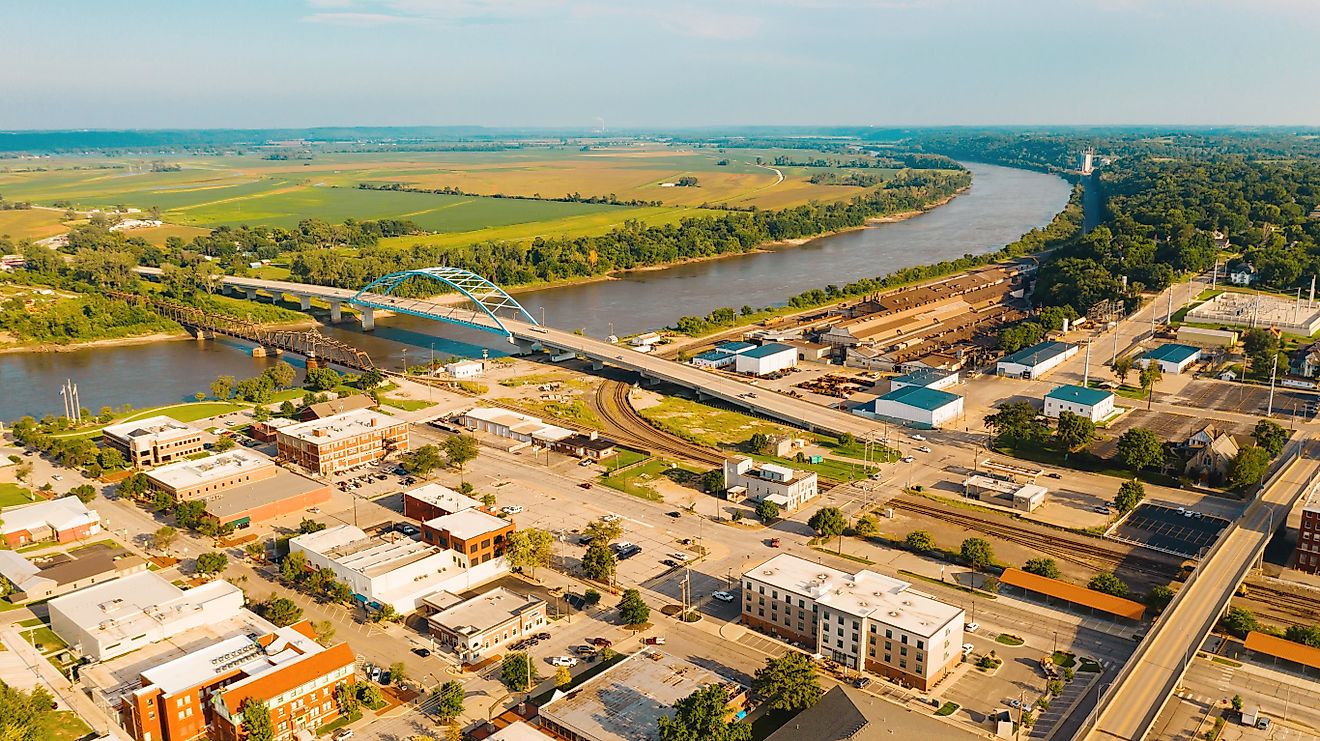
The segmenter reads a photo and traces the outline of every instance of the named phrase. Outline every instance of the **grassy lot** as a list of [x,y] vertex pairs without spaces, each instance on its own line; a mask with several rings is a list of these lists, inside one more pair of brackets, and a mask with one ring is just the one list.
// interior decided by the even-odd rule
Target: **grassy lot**
[[656,459],[614,475],[602,477],[599,481],[606,486],[628,494],[652,501],[663,501],[663,496],[648,484],[673,475],[698,475],[702,473],[697,469],[685,466],[678,466],[668,461]]
[[361,719],[362,715],[361,710],[356,710],[347,715],[343,715],[331,723],[322,726],[316,730],[316,735],[321,736],[325,735],[357,721]]
[[625,467],[644,460],[651,456],[646,453],[624,448],[618,448],[615,455],[604,459],[599,463],[608,470]]
[[42,239],[63,233],[67,229],[62,223],[63,214],[61,211],[41,209],[0,211],[0,235],[8,235],[16,241],[23,239]]
[[14,483],[0,483],[0,508],[29,503],[40,500],[27,489]]
[[188,243],[195,237],[208,235],[211,231],[207,228],[165,223],[158,227],[148,227],[136,229],[126,232],[129,236],[142,238],[149,243],[158,246],[164,246],[169,237],[177,237]]
[[[55,437],[99,436],[101,430],[106,426],[139,420],[158,415],[163,415],[182,422],[190,422],[231,412],[250,408],[250,405],[225,401],[204,401],[200,402],[186,402],[140,410],[116,418],[109,424],[72,432],[56,434]],[[301,390],[296,398],[301,398]]]
[[74,741],[90,733],[92,729],[72,711],[59,711],[51,714],[50,727],[50,741]]
[[381,404],[406,411],[414,411],[426,408],[434,405],[434,402],[423,400],[405,399],[401,399],[389,397],[381,397]]
[[35,647],[44,654],[67,648],[67,644],[48,627],[44,626],[24,632],[24,637]]
[[596,428],[602,427],[602,422],[592,409],[581,399],[574,399],[567,401],[549,401],[529,400],[521,402],[522,406],[532,408],[544,416],[555,417],[589,427]]
[[735,411],[720,408],[675,396],[665,396],[659,404],[638,410],[639,414],[656,426],[697,444],[717,448],[723,445],[733,445],[743,443],[757,433],[782,434],[791,431],[789,427]]
[[[1098,457],[1086,451],[1070,454],[1065,461],[1064,454],[1051,448],[1025,445],[1018,447],[1003,445],[995,445],[995,451],[1001,454],[1058,468],[1065,468],[1096,473],[1122,479],[1130,479],[1134,476],[1133,472],[1121,466],[1118,462]],[[1143,470],[1134,475],[1139,479],[1152,485],[1177,487],[1180,483],[1176,477],[1152,471]]]

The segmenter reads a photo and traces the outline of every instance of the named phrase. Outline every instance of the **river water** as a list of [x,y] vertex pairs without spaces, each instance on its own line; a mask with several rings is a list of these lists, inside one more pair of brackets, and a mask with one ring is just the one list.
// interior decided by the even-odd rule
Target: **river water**
[[[947,204],[915,218],[820,238],[797,247],[620,275],[619,279],[529,291],[515,295],[534,317],[559,328],[580,328],[590,336],[625,335],[669,325],[684,315],[704,315],[719,307],[782,305],[790,297],[808,289],[882,275],[901,268],[996,250],[1034,227],[1045,225],[1067,202],[1071,186],[1055,175],[969,162],[974,177],[971,189]],[[139,408],[184,400],[205,389],[217,375],[254,376],[274,360],[252,358],[245,344],[223,339],[210,341],[182,341],[87,349],[63,353],[27,353],[0,355],[0,421],[61,411],[60,386],[67,378],[78,384],[82,405],[92,410],[129,403]],[[321,330],[368,351],[378,364],[392,366],[457,355],[503,354],[510,348],[499,336],[403,315],[379,319],[374,333],[362,333],[346,324]]]

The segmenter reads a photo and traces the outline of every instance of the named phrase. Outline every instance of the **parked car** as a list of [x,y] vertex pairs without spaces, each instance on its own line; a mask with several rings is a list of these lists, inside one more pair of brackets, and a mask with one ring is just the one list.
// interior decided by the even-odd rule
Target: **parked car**
[[929,453],[933,450],[928,446],[923,445],[916,448],[917,451],[923,453]]
[[580,662],[577,658],[570,656],[557,656],[550,659],[551,665],[558,667],[574,667]]
[[593,536],[583,534],[577,540],[578,545],[587,545],[591,543],[593,539]]
[[431,652],[429,648],[422,647],[418,647],[411,650],[413,653],[420,657],[425,658],[430,656]]
[[582,467],[590,466],[593,462],[589,459],[582,459],[578,465]]
[[334,741],[346,741],[354,736],[354,731],[349,728],[341,728],[333,734]]
[[500,511],[504,513],[509,515],[521,513],[523,511],[523,507],[516,505],[507,505],[502,507]]
[[602,637],[597,637],[587,640],[592,645],[601,648],[607,648],[612,646],[612,641]]
[[540,632],[533,636],[537,641],[544,640],[548,640],[553,636],[548,632]]
[[381,684],[387,686],[391,684],[392,675],[390,671],[386,670],[381,675],[379,680]]
[[669,568],[676,568],[680,566],[680,564],[672,559],[665,559],[661,561],[662,565],[663,565]]
[[1048,478],[1055,479],[1061,479],[1062,477],[1060,473],[1056,472],[1049,472],[1047,475]]
[[918,433],[919,434],[913,434],[909,437],[914,441],[923,442],[927,440],[926,437]]
[[1007,701],[1008,706],[1015,709],[1022,707],[1021,701],[1017,698],[1012,698]]
[[974,622],[970,622],[965,624],[965,632],[971,633],[975,633],[980,628],[979,623]]
[[781,539],[777,537],[769,539],[769,547],[776,548],[781,548]]
[[871,678],[863,676],[858,678],[854,680],[853,684],[855,688],[860,689],[864,689],[870,685],[872,681]]
[[601,517],[602,522],[615,522],[621,519],[619,515],[610,513]]
[[575,654],[584,656],[587,655],[594,654],[595,650],[593,646],[582,644],[584,645],[576,645],[571,647],[570,651]]
[[911,463],[915,460],[913,456],[906,456],[900,459],[904,463]]
[[970,643],[966,643],[962,645],[962,653],[964,657],[970,656],[975,649],[974,645]]
[[653,637],[648,637],[644,639],[644,645],[665,645],[666,641],[663,636],[657,636]]
[[689,554],[681,552],[674,552],[669,554],[672,558],[678,561],[683,562],[688,561],[691,557]]
[[593,484],[590,482],[582,482],[577,485],[584,489],[589,489],[593,488]]
[[713,599],[728,603],[735,601],[735,597],[731,594],[725,591],[716,591],[712,595]]
[[673,511],[667,512],[667,516],[674,518],[682,518],[682,512],[677,510]]

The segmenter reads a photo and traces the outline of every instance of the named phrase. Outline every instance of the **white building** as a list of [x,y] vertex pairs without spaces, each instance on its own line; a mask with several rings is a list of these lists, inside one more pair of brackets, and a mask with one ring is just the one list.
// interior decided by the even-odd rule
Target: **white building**
[[909,583],[866,570],[851,574],[784,553],[744,573],[742,580],[742,622],[758,629],[815,647],[815,651],[851,668],[865,670],[903,682],[924,691],[932,687],[962,660],[964,610],[912,589]]
[[635,336],[629,339],[629,344],[636,348],[649,348],[654,345],[659,343],[662,339],[661,335],[654,332],[650,332]]
[[1055,341],[1046,341],[1018,351],[1004,357],[997,362],[996,371],[998,375],[1017,378],[1032,379],[1038,378],[1078,353],[1078,345]]
[[480,377],[484,371],[484,367],[483,363],[473,360],[466,360],[457,362],[447,363],[444,367],[445,373],[451,377],[460,380]]
[[201,432],[175,419],[164,416],[154,416],[145,419],[108,426],[102,429],[102,441],[104,445],[119,450],[127,462],[138,467],[167,463],[183,459],[204,449]]
[[1151,362],[1157,363],[1163,373],[1176,375],[1181,373],[1201,359],[1201,351],[1199,347],[1182,344],[1167,343],[1144,353],[1135,363],[1144,369]]
[[105,661],[198,627],[215,624],[236,617],[244,607],[243,591],[225,581],[215,581],[184,591],[153,572],[144,571],[90,587],[50,600],[48,604],[51,629],[78,653],[94,661]]
[[1230,282],[1234,285],[1239,286],[1249,286],[1257,282],[1259,278],[1259,274],[1251,264],[1243,263],[1231,269],[1229,273]]
[[924,368],[890,379],[890,392],[908,386],[915,386],[937,390],[945,390],[958,384],[960,379],[958,371],[930,368]]
[[1115,396],[1112,392],[1071,385],[1058,386],[1048,393],[1044,400],[1044,416],[1051,418],[1058,418],[1062,412],[1067,411],[1086,418],[1096,423],[1111,416],[1115,410]]
[[511,642],[542,631],[548,623],[545,601],[534,596],[522,595],[501,587],[497,587],[465,601],[458,601],[454,595],[436,595],[445,598],[444,602],[427,600],[427,605],[442,606],[439,612],[428,616],[427,621],[430,635],[435,636],[443,647],[451,651],[464,663],[474,663]]
[[507,572],[506,559],[500,558],[467,569],[460,554],[393,533],[382,537],[371,537],[355,526],[342,525],[298,536],[289,541],[290,552],[303,552],[310,567],[328,569],[369,604],[390,605],[401,615],[416,610],[423,597],[441,591],[464,592],[481,585]]
[[738,355],[756,348],[754,344],[738,341],[725,341],[717,344],[713,349],[701,353],[693,357],[690,362],[694,367],[713,369],[726,368],[734,365]]
[[872,418],[894,421],[913,427],[933,430],[963,417],[963,397],[944,391],[917,385],[904,385],[854,409],[854,413]]
[[1014,509],[1027,512],[1032,512],[1044,503],[1048,490],[1042,486],[1030,483],[1022,483],[983,475],[974,474],[963,481],[964,495],[984,502],[987,495],[992,498],[1002,499]]
[[795,470],[781,465],[766,463],[758,465],[750,458],[739,457],[724,460],[725,488],[732,498],[750,498],[755,501],[770,500],[785,510],[795,510],[818,495],[818,483],[816,473]]
[[466,428],[525,443],[547,446],[568,438],[575,434],[572,430],[546,423],[537,417],[509,410],[498,408],[477,407],[461,414],[457,421]]
[[738,353],[735,357],[735,372],[760,376],[767,375],[796,366],[798,357],[796,349],[791,346],[779,343],[770,343]]

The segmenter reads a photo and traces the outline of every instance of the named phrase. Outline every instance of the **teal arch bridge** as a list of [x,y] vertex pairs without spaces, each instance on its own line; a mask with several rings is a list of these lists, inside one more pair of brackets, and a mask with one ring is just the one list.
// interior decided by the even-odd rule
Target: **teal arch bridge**
[[[379,277],[357,292],[348,302],[353,305],[408,314],[419,317],[447,322],[513,338],[514,334],[506,323],[506,319],[536,326],[540,325],[526,309],[500,287],[484,277],[464,269],[451,267],[433,267],[396,272]],[[394,294],[406,281],[416,280],[437,282],[467,300],[449,301],[444,297],[410,298]]]

